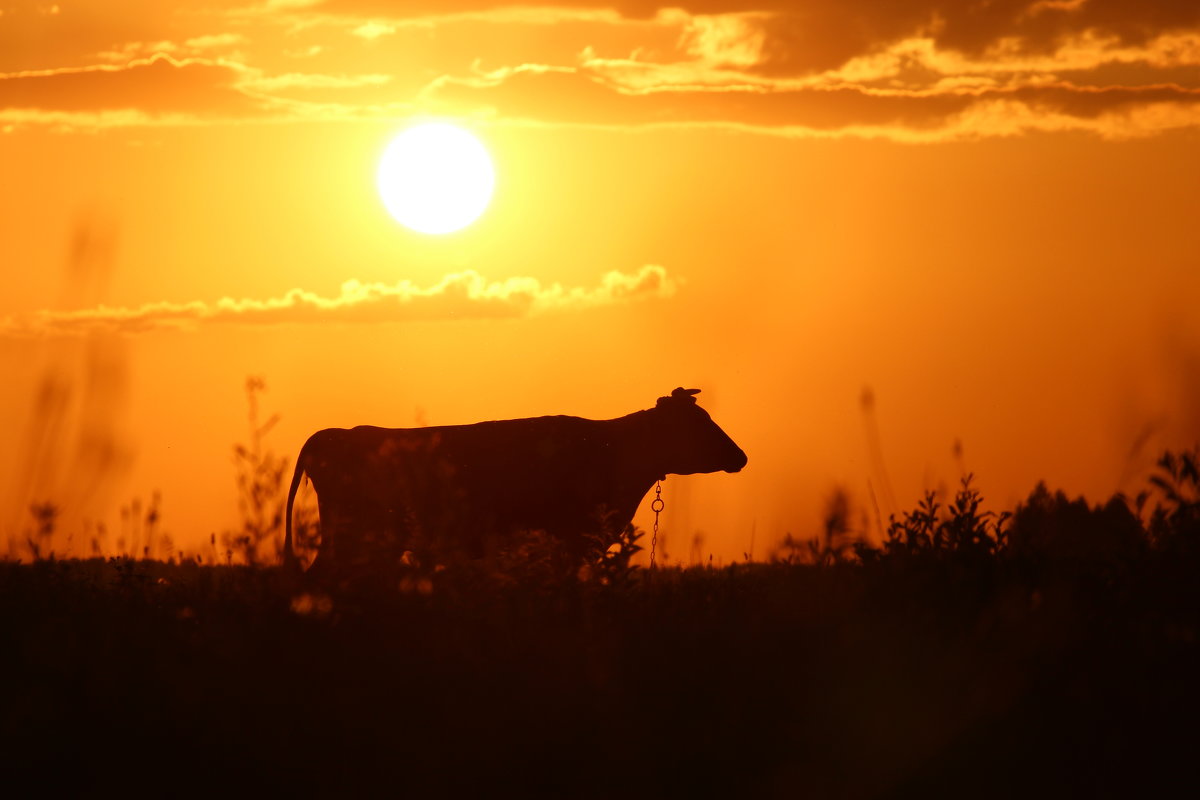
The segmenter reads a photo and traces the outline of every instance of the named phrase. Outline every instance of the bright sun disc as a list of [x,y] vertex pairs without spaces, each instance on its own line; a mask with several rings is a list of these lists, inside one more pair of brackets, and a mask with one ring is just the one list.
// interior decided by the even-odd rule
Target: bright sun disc
[[424,123],[405,130],[390,143],[383,156],[377,174],[377,183],[382,200],[391,216],[410,229],[427,234],[444,234],[459,230],[476,220],[486,208],[493,192],[495,177],[490,157],[481,142],[466,130],[447,123]]

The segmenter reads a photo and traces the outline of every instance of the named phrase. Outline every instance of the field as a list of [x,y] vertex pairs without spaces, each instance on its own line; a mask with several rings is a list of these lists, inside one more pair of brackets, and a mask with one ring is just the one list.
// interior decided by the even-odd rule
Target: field
[[850,546],[831,534],[765,563],[649,570],[624,567],[566,573],[535,553],[502,569],[474,565],[402,575],[394,582],[315,591],[271,568],[127,559],[0,563],[0,666],[7,696],[0,722],[6,774],[84,792],[339,794],[349,791],[403,796],[714,797],[1060,796],[1143,795],[1178,779],[1194,784],[1200,673],[1200,519],[1194,457],[1164,459],[1155,487],[1161,500],[1150,510],[1145,497],[1093,507],[1038,488],[1010,519],[986,515],[969,483],[944,509],[934,498],[894,521],[882,546]]

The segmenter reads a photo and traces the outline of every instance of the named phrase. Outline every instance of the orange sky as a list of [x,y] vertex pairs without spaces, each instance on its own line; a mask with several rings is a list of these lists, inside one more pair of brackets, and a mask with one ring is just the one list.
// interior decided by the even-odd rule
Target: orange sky
[[[867,510],[872,486],[888,514],[970,469],[997,507],[1020,500],[1038,480],[1099,500],[1118,488],[1136,489],[1157,452],[1200,440],[1200,255],[1195,232],[1200,213],[1200,9],[1193,0],[1134,3],[1099,0],[684,2],[669,8],[650,2],[525,4],[360,0],[0,2],[0,258],[6,280],[0,299],[0,411],[8,422],[0,446],[1,544],[28,528],[27,503],[43,497],[65,505],[64,535],[95,519],[120,532],[119,506],[161,491],[163,527],[189,551],[237,522],[231,444],[245,438],[245,376],[266,377],[265,408],[283,415],[268,443],[290,457],[311,431],[327,426],[444,424],[557,413],[606,418],[647,407],[677,385],[701,387],[700,402],[750,455],[743,474],[670,478],[664,488],[671,556],[686,557],[697,531],[716,558],[765,557],[784,534],[815,535],[823,498],[839,483]],[[452,118],[477,133],[494,156],[498,183],[490,210],[463,232],[430,238],[390,220],[375,192],[374,169],[391,135],[423,117]],[[870,387],[894,509],[870,456],[861,396]]]

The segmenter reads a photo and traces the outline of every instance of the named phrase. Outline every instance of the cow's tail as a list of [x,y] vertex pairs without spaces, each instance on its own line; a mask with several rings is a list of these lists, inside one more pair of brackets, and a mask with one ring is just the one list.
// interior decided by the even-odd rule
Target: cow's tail
[[299,563],[295,555],[293,547],[293,510],[295,497],[305,471],[305,452],[308,446],[307,441],[297,457],[296,464],[287,499],[285,513],[285,537],[283,549],[283,565],[286,572],[293,573],[299,573]]

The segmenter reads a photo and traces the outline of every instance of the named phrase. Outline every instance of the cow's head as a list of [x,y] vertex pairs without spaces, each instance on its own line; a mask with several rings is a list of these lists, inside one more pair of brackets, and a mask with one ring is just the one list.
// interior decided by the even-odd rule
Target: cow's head
[[653,412],[655,431],[654,439],[661,449],[660,457],[664,473],[683,474],[708,473],[720,471],[738,472],[747,464],[747,456],[697,403],[695,397],[699,389],[675,388],[670,396],[659,398]]

